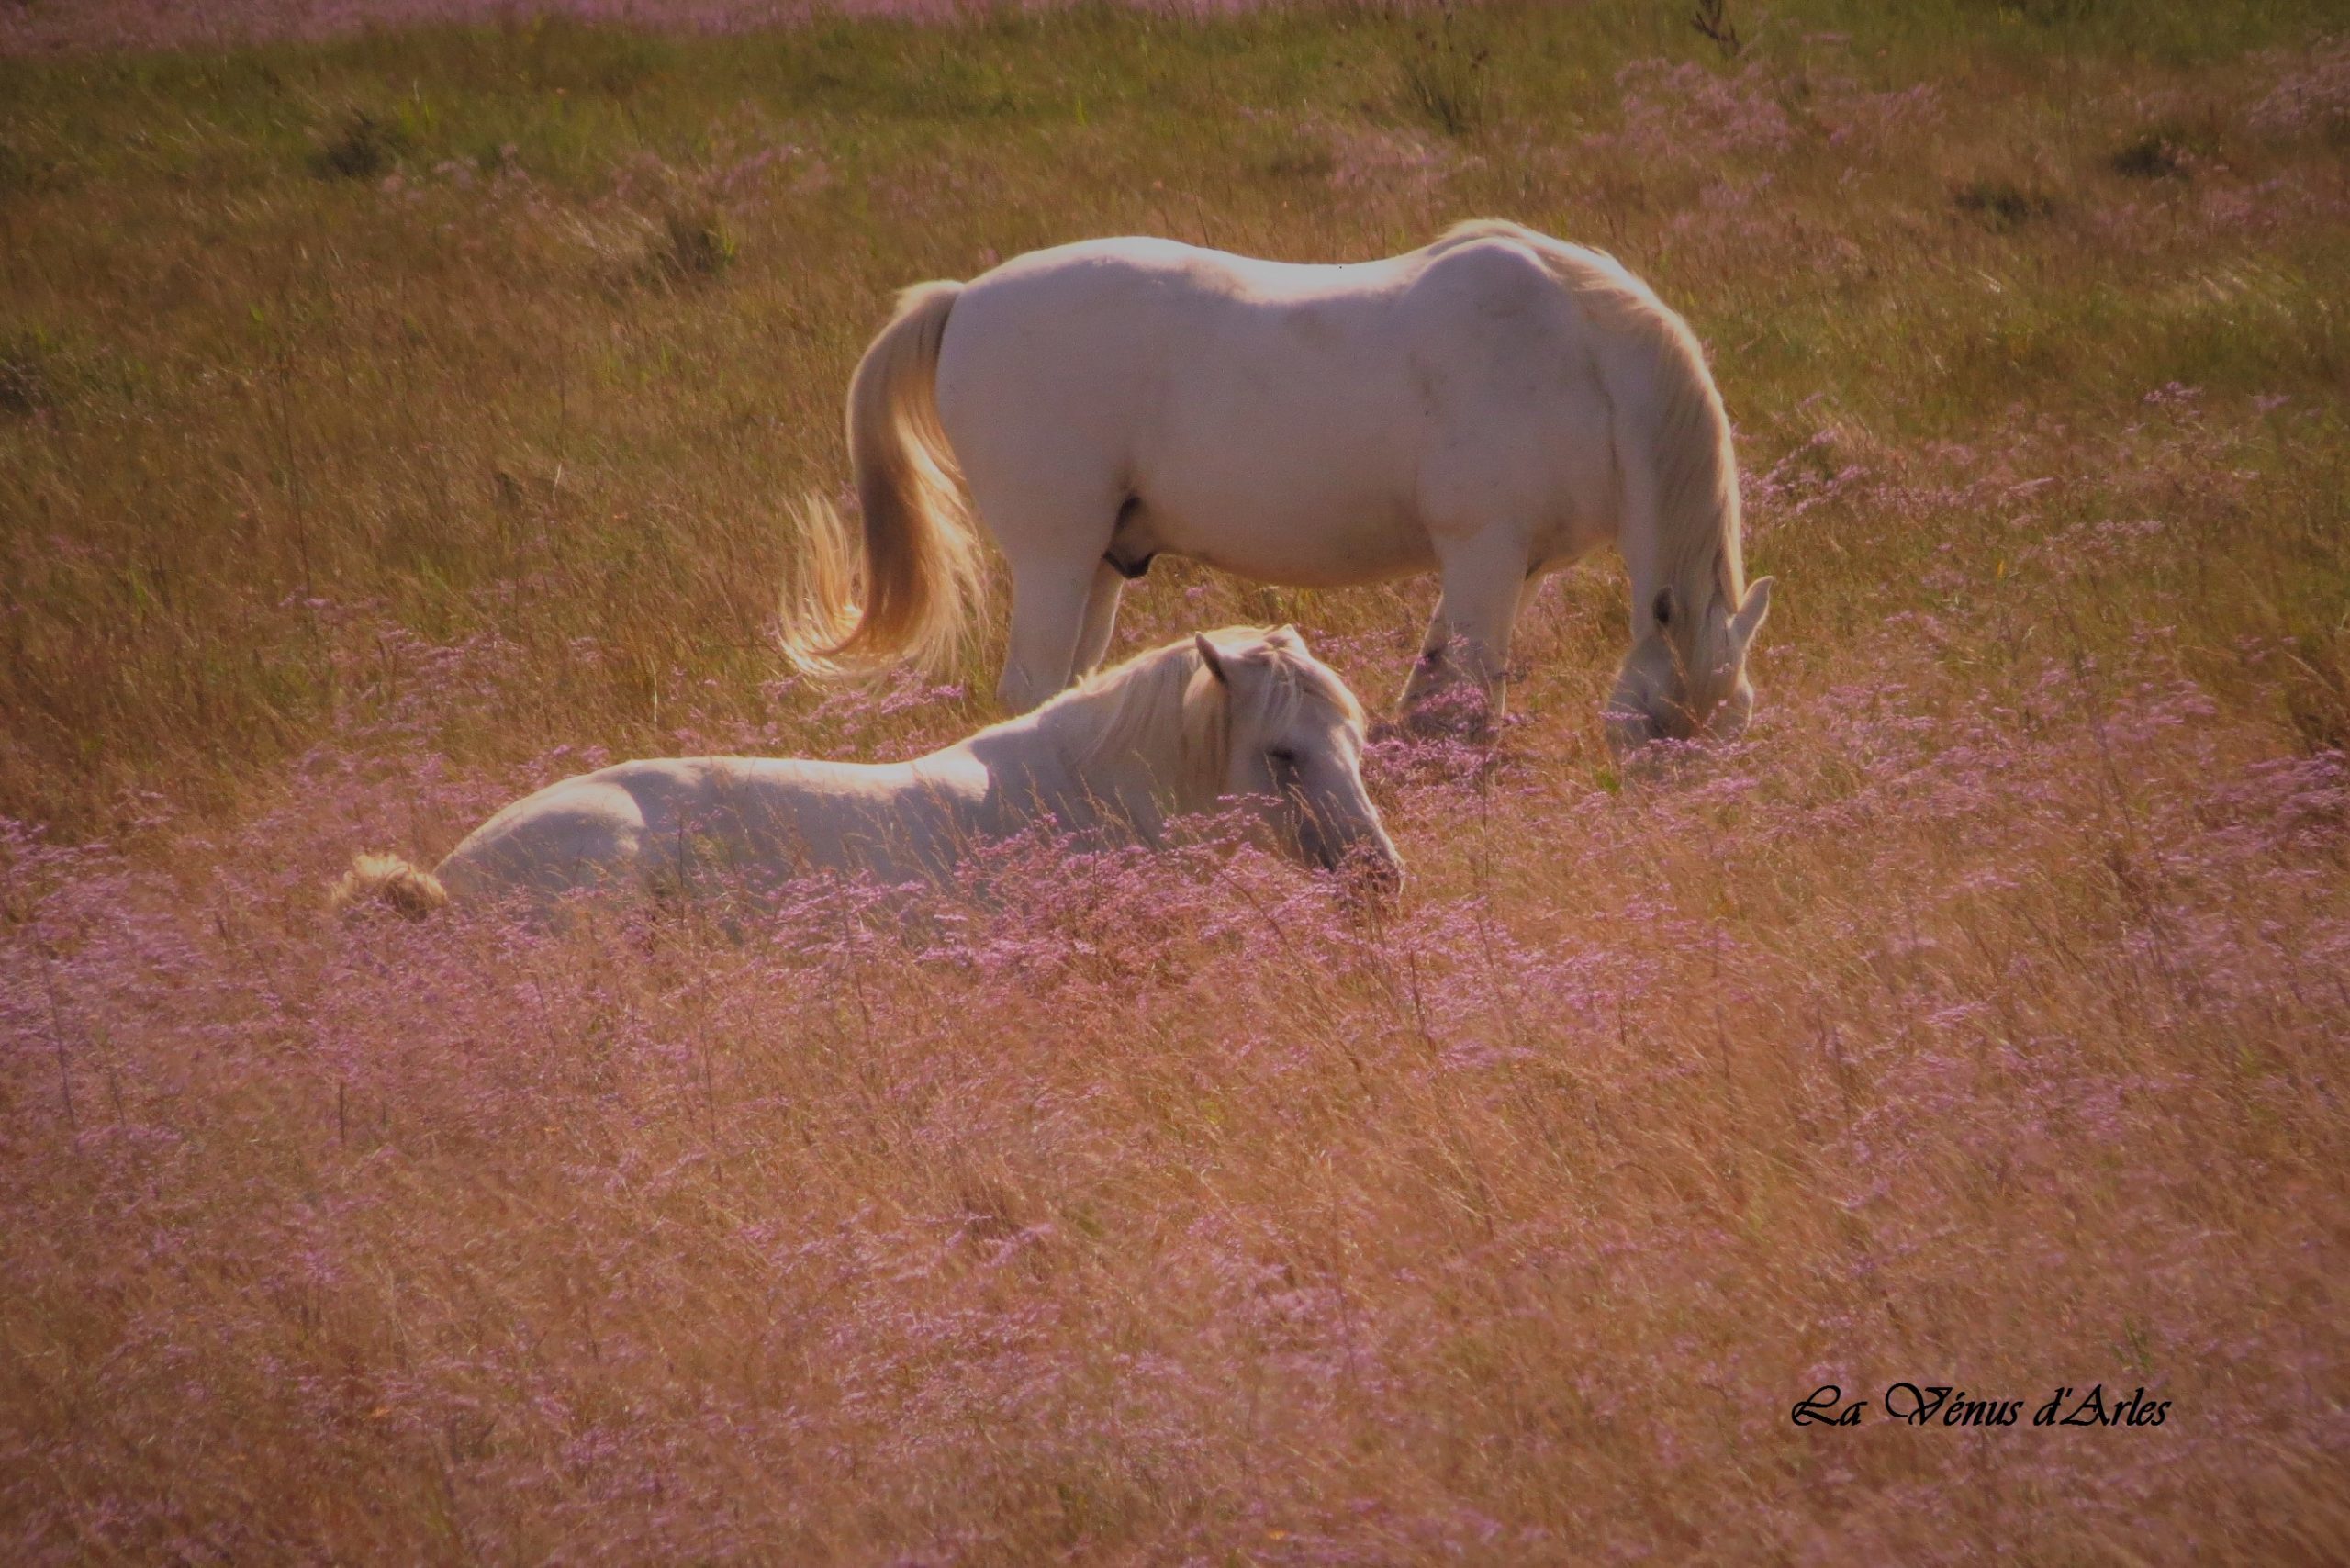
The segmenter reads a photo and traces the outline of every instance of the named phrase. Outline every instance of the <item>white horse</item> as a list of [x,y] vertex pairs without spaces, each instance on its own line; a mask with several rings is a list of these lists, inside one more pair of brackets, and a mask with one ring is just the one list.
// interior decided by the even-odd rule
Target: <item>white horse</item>
[[1744,659],[1768,607],[1770,580],[1744,583],[1736,471],[1728,419],[1692,332],[1613,258],[1490,219],[1461,225],[1425,250],[1362,264],[1295,266],[1139,237],[1080,243],[1019,256],[970,283],[934,282],[911,287],[856,368],[847,400],[847,432],[863,515],[862,551],[821,498],[802,508],[806,569],[786,616],[786,645],[805,667],[869,666],[911,655],[934,663],[953,647],[979,584],[979,550],[962,487],[1009,563],[1013,604],[1001,700],[1023,711],[1094,668],[1108,649],[1122,586],[1167,551],[1274,584],[1314,588],[1364,584],[1437,568],[1442,596],[1402,700],[1412,711],[1439,690],[1465,686],[1498,706],[1515,621],[1529,583],[1612,540],[1631,576],[1633,639],[1607,708],[1615,744],[1741,731],[1752,708]]
[[451,901],[524,895],[543,905],[576,890],[606,885],[682,892],[709,871],[774,879],[817,868],[869,873],[886,881],[943,879],[969,845],[1009,837],[1042,817],[1072,833],[1158,838],[1170,819],[1238,796],[1256,833],[1275,849],[1318,868],[1359,870],[1386,891],[1401,885],[1401,861],[1360,779],[1363,711],[1344,683],[1289,629],[1233,628],[1163,646],[1102,674],[1035,711],[909,763],[873,765],[726,756],[630,761],[555,783],[506,807],[475,830],[430,873],[391,856],[361,855],[332,893],[336,908],[379,901],[419,917]]

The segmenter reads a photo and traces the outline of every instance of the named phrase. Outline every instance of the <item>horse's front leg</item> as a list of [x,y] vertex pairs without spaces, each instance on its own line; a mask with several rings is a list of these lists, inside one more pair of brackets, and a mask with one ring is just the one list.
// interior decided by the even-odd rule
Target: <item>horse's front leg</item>
[[1496,532],[1449,547],[1439,546],[1441,594],[1418,657],[1404,686],[1400,703],[1404,726],[1422,733],[1458,731],[1478,735],[1488,734],[1503,711],[1511,638],[1529,571],[1525,545]]

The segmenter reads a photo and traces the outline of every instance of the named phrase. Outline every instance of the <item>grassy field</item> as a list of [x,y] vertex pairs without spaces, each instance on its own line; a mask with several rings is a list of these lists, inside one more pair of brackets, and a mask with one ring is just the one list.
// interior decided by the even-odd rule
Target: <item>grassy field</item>
[[[1,6],[0,135],[0,1541],[10,1560],[1528,1561],[2339,1562],[2350,1553],[2350,1134],[2341,1069],[2350,970],[2350,38],[2323,4],[1729,2],[1734,50],[1666,4],[1266,11],[1210,20],[1113,8],[674,36],[555,19],[146,53]],[[1626,621],[1612,560],[1554,581],[1528,612],[1510,723],[1494,747],[1382,742],[1369,771],[1414,877],[1404,906],[1373,921],[1252,856],[1071,859],[1027,845],[915,902],[819,887],[747,939],[625,910],[574,935],[328,923],[320,891],[354,848],[437,856],[489,807],[600,756],[733,749],[895,758],[987,721],[997,643],[943,684],[842,692],[789,678],[771,640],[795,495],[844,484],[840,396],[894,288],[1079,236],[1145,231],[1298,260],[1383,255],[1488,214],[1613,250],[1698,329],[1740,431],[1751,570],[1778,577],[1748,742],[1621,778],[1596,717]],[[1400,685],[1433,588],[1271,592],[1167,562],[1128,595],[1123,649],[1227,621],[1293,621],[1377,707]],[[2010,1428],[1891,1419],[1888,1384],[2024,1402]],[[2032,1427],[2054,1392],[2170,1402],[2161,1426]],[[1825,1383],[1871,1403],[1858,1428],[1796,1428],[1789,1407]]]

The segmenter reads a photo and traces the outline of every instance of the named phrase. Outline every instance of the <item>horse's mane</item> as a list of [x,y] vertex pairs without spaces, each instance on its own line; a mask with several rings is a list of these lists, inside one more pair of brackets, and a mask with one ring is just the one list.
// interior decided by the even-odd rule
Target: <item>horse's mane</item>
[[[1673,590],[1674,615],[1665,629],[1689,678],[1699,680],[1729,661],[1729,649],[1710,646],[1720,628],[1708,609],[1717,597],[1734,613],[1745,596],[1740,495],[1729,420],[1694,331],[1645,285],[1606,252],[1561,241],[1505,219],[1474,219],[1453,225],[1430,249],[1439,251],[1481,239],[1507,239],[1528,246],[1586,312],[1651,347],[1662,404],[1655,411],[1653,435],[1658,490],[1659,564],[1663,582]],[[1633,606],[1635,636],[1654,606]]]
[[[1066,748],[1080,770],[1123,753],[1140,756],[1172,795],[1179,812],[1210,809],[1223,793],[1228,767],[1233,720],[1230,689],[1209,674],[1192,639],[1186,637],[1096,673],[1038,709],[1036,719],[1067,735]],[[1327,702],[1360,724],[1364,713],[1351,691],[1293,637],[1255,627],[1227,627],[1206,634],[1220,648],[1262,650],[1272,678],[1266,689],[1268,727],[1281,728],[1296,705],[1313,697]]]

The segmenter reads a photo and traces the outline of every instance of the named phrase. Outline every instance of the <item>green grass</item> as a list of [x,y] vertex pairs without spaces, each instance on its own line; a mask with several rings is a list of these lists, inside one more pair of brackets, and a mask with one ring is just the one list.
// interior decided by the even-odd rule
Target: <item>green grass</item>
[[[843,478],[835,414],[847,371],[898,286],[1082,235],[1142,230],[1283,257],[1365,257],[1413,246],[1459,217],[1497,213],[1617,251],[1699,326],[1758,469],[1837,419],[1886,471],[1935,470],[1940,448],[2040,440],[2053,419],[2074,438],[2044,462],[2088,483],[2152,386],[2188,382],[2229,418],[2249,396],[2289,396],[2288,414],[2230,436],[2277,456],[2266,508],[2326,533],[2344,364],[2339,152],[2322,139],[2255,135],[2243,112],[2322,22],[2322,6],[1809,5],[1734,17],[1749,43],[1732,62],[1665,6],[1479,7],[1438,28],[1418,13],[1288,10],[1196,24],[1098,7],[945,28],[844,20],[738,39],[672,38],[552,21],[205,53],[0,61],[0,501],[6,510],[0,808],[84,833],[107,826],[126,787],[223,802],[235,772],[330,734],[341,702],[335,637],[305,599],[368,604],[432,639],[492,626],[557,664],[580,635],[621,644],[578,710],[478,726],[519,747],[586,727],[617,745],[654,742],[653,693],[682,683],[734,715],[760,712],[777,667],[763,645],[789,495]],[[1653,56],[1691,62],[1789,127],[1785,145],[1691,151],[1625,141],[1620,67]],[[1882,607],[1889,584],[1800,532],[1773,542],[1758,554],[1787,577],[1786,635]],[[2143,180],[2114,161],[2190,111],[2209,154],[2187,177]],[[1931,128],[1851,129],[1856,98],[1926,84],[1938,96]],[[1472,125],[1428,106],[1431,70],[1476,105]],[[1401,618],[1385,595],[1337,599],[1340,622]],[[2313,585],[2288,598],[2322,601],[2341,584],[2339,558],[2322,551]],[[1220,586],[1234,614],[1308,602]],[[725,171],[768,147],[796,150],[732,186]],[[1888,548],[1940,548],[1932,528]]]

